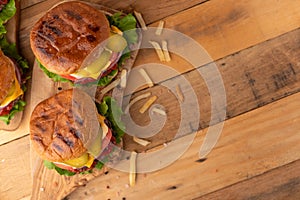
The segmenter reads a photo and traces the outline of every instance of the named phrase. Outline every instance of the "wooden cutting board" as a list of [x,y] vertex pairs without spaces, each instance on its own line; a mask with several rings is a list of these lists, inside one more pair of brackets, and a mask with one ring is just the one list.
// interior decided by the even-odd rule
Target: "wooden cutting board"
[[[33,185],[32,190],[31,199],[35,200],[40,199],[44,200],[47,199],[62,199],[73,191],[78,187],[84,185],[89,181],[99,176],[103,175],[108,168],[104,166],[101,170],[93,170],[93,173],[84,175],[80,174],[71,177],[59,175],[55,170],[50,170],[45,167],[42,160],[38,156],[30,145],[30,157],[33,181]],[[54,82],[46,76],[35,61],[33,68],[32,77],[32,82],[30,104],[30,110],[32,111],[37,104],[45,99],[50,97],[63,90],[71,88],[71,85],[68,83],[60,83]],[[125,61],[124,65],[122,66],[129,73],[134,63],[136,57],[138,53],[138,50],[134,50],[136,51],[131,52],[131,58]],[[96,8],[102,11],[112,13],[120,12],[97,4],[93,4]],[[141,35],[139,35],[140,41],[136,44],[137,46],[133,49],[139,49],[136,47],[140,46],[141,39]],[[95,94],[95,98],[100,99],[103,97],[99,94]],[[122,96],[124,91],[120,91]]]

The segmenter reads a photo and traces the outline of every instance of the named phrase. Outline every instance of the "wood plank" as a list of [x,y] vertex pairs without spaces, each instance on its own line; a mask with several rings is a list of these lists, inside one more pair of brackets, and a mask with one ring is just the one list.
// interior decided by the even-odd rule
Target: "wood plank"
[[[139,174],[137,177],[137,183],[135,187],[131,188],[127,188],[128,180],[128,174],[110,169],[109,173],[90,182],[86,186],[78,189],[70,195],[69,199],[85,199],[91,195],[96,199],[112,199],[126,197],[130,199],[140,198],[138,194],[146,196],[149,193],[151,197],[154,194],[163,196],[170,195],[189,198],[191,194],[195,198],[258,175],[270,170],[299,159],[299,145],[297,145],[300,141],[299,134],[300,122],[299,124],[300,92],[268,105],[229,120],[227,120],[220,139],[216,147],[204,163],[193,162],[198,159],[198,152],[206,130],[198,132],[193,144],[188,150],[180,159],[170,166],[159,171],[148,174]],[[0,146],[1,157],[0,161],[0,176],[2,183],[0,186],[0,198],[4,200],[9,199],[18,199],[29,196],[32,188],[30,162],[30,146],[28,137],[23,138],[5,145]],[[195,174],[199,174],[200,178],[195,178]],[[20,156],[20,149],[22,149],[22,156]],[[19,170],[19,166],[22,166],[23,170]],[[289,113],[289,115],[283,115],[283,113]],[[186,168],[190,170],[182,170]],[[18,185],[17,189],[14,185]]]
[[[300,2],[292,0],[283,1],[269,0],[262,2],[260,0],[244,1],[237,3],[233,0],[226,1],[226,5],[218,0],[214,1],[210,1],[166,18],[166,28],[168,28],[179,31],[191,37],[198,42],[206,49],[213,59],[217,59],[241,50],[295,29],[299,27],[300,14],[299,10]],[[22,16],[20,37],[22,52],[32,64],[34,58],[29,46],[29,32],[32,26],[38,18],[42,16],[43,12],[49,8],[59,0],[53,1],[46,1],[31,7],[22,11],[21,18]],[[151,6],[143,7],[138,10],[148,19],[147,23],[152,23],[162,18],[155,18],[155,16],[160,16],[160,10],[155,10],[155,5],[161,7],[168,2],[174,2],[174,11],[178,12],[187,2],[178,4],[173,1],[159,1]],[[155,54],[152,56],[147,53],[141,53],[138,64],[148,61],[153,61]],[[179,64],[174,66],[175,69],[186,71],[187,67],[183,68]],[[174,13],[169,13],[160,17],[165,17]],[[139,1],[142,5],[147,1]],[[111,8],[118,8],[117,4]],[[192,2],[191,4],[186,7],[192,6]],[[134,4],[133,8],[136,8]]]
[[[183,93],[190,95],[193,91],[197,97],[200,115],[200,120],[199,125],[200,129],[208,126],[212,121],[219,122],[223,120],[221,116],[226,108],[226,120],[246,112],[260,107],[289,95],[296,93],[300,91],[300,68],[298,55],[300,54],[300,29],[296,30],[242,51],[219,60],[215,63],[221,75],[224,84],[226,97],[222,96],[217,98],[226,98],[227,103],[226,107],[220,107],[216,113],[215,118],[211,121],[211,110],[212,93],[209,93],[208,88],[204,80],[205,75],[207,79],[212,80],[208,77],[214,77],[217,75],[205,74],[201,77],[198,70],[193,70],[183,75],[192,87],[182,87]],[[156,103],[164,106],[168,115],[168,119],[162,130],[153,137],[146,138],[153,142],[147,147],[136,147],[131,136],[125,137],[125,147],[131,150],[143,151],[153,147],[163,142],[167,142],[171,140],[177,132],[182,117],[180,107],[180,103],[175,94],[173,94],[162,85],[175,85],[180,83],[181,76],[166,81],[155,87],[135,93],[132,97],[133,98],[147,92],[150,92],[159,97]],[[136,124],[142,126],[146,126],[150,121],[148,113],[143,114],[139,113],[139,109],[146,100],[133,104],[131,111],[131,115]],[[157,67],[150,65],[145,68],[152,79],[159,82],[159,75],[164,74],[161,67]],[[128,87],[138,85],[138,71],[132,71],[129,80]],[[193,119],[193,112],[185,116],[193,124],[198,123],[197,118]],[[201,71],[209,71],[212,65],[207,65],[198,69]],[[181,135],[187,134],[192,132],[188,124]],[[211,91],[222,91],[222,88],[216,87],[212,87]]]
[[[143,198],[150,194],[160,195],[172,194],[177,195],[183,191],[183,195],[189,193],[193,194],[197,197],[201,196],[265,172],[269,170],[293,161],[299,159],[299,122],[299,108],[300,92],[268,105],[227,121],[223,130],[222,136],[218,142],[217,146],[204,163],[195,163],[194,161],[198,159],[198,154],[199,148],[202,143],[205,130],[198,133],[193,145],[189,149],[178,161],[169,167],[157,172],[145,175],[141,174],[137,177],[137,185],[132,188],[127,188],[128,180],[128,174],[112,170],[107,174],[87,184],[86,187],[78,188],[68,199],[73,199],[86,198],[91,195],[99,196],[104,195],[100,198],[112,198],[131,197],[126,194],[137,195],[137,191],[143,191]],[[28,137],[23,138],[5,145],[0,146],[1,157],[0,161],[0,176],[2,183],[0,186],[0,199],[18,199],[30,196],[32,184],[30,162],[30,146]],[[190,177],[200,173],[201,178],[196,179]],[[179,187],[177,189],[165,190],[173,186]],[[183,170],[187,164],[190,171]],[[194,180],[198,184],[188,182],[187,180]],[[23,170],[15,170],[22,166]],[[163,185],[158,187],[158,183]],[[109,189],[105,186],[110,185]],[[22,156],[18,155],[22,152]]]
[[277,168],[259,176],[250,179],[233,185],[215,192],[196,199],[199,200],[204,200],[227,199],[237,199],[235,200],[244,199],[281,199],[298,200],[300,196],[300,159],[291,163],[281,167]]
[[[102,0],[101,4],[107,7],[113,8],[119,10],[126,11],[130,11],[134,9],[140,11],[138,10],[151,9],[152,11],[152,15],[150,11],[144,17],[146,22],[152,21],[152,22],[160,19],[183,10],[201,3],[208,1],[209,0],[192,0],[187,2],[182,0],[164,1],[155,0],[150,2],[145,0],[137,1],[128,0],[120,1]],[[25,9],[28,7],[33,6],[37,4],[41,6],[43,6],[44,5],[40,4],[38,4],[47,0],[22,0],[21,9]],[[99,0],[88,0],[91,2],[100,2]],[[54,4],[53,5],[58,2],[57,0],[52,2]],[[153,14],[156,13],[156,15]]]
[[1,151],[0,160],[0,178],[1,182],[0,187],[0,200],[7,200],[20,199],[26,196],[30,195],[30,190],[32,186],[31,175],[32,170],[29,162],[30,158],[30,150],[29,137],[27,136],[11,142],[7,144],[0,146],[0,153]]
[[[272,40],[263,43],[222,59],[217,62],[221,74],[227,91],[227,99],[228,103],[227,108],[229,113],[227,117],[233,117],[281,98],[287,95],[298,92],[300,89],[298,80],[300,68],[297,64],[299,59],[297,57],[300,50],[299,46],[300,36],[300,29],[298,29]],[[151,138],[152,144],[146,148],[142,148],[134,143],[129,136],[125,138],[125,146],[127,150],[145,151],[165,142],[171,141],[174,137],[173,133],[177,132],[178,126],[173,124],[180,124],[181,117],[175,97],[171,98],[169,90],[163,90],[161,86],[152,88],[148,90],[160,97],[158,103],[164,105],[168,113],[169,120],[162,131]],[[41,174],[36,174],[35,189],[34,198],[51,198],[49,192],[39,190],[40,186],[48,191],[52,184],[50,181],[45,182],[46,178],[53,180],[60,183],[60,187],[56,187],[58,191],[54,192],[57,196],[63,197],[75,188],[82,179],[78,177],[74,178],[62,179],[54,173],[48,173],[42,166],[38,165],[39,170],[41,170]],[[196,92],[198,99],[201,101],[199,105],[202,118],[200,121],[200,127],[203,128],[209,126],[211,107],[210,102],[211,94],[209,94],[204,81],[199,79],[199,72],[195,70],[184,75],[191,84]],[[143,122],[147,122],[146,114],[142,115],[138,113],[141,102],[132,109],[133,115],[136,120],[140,119]],[[277,74],[285,74],[286,78],[283,87],[278,87],[281,83],[281,79],[275,78]],[[146,68],[150,74],[159,74],[161,68],[156,71],[152,72],[153,68]],[[188,125],[181,136],[189,133],[192,131]],[[201,71],[211,68],[211,64],[200,68]],[[93,179],[95,175],[83,177],[87,180]],[[262,58],[257,62],[251,62],[260,56]],[[68,182],[67,186],[62,187],[64,182]],[[173,78],[165,82],[174,82]],[[173,85],[163,82],[162,85]],[[38,78],[35,82],[41,82]],[[192,115],[187,117],[193,119]],[[217,117],[215,123],[219,122]],[[134,77],[129,80],[136,80]],[[273,49],[270,53],[269,49]],[[267,89],[265,85],[269,85]],[[40,89],[36,88],[37,92]],[[197,123],[199,121],[192,121]]]
[[[222,135],[215,148],[204,162],[194,162],[199,159],[198,152],[206,130],[198,132],[197,135],[189,149],[174,163],[167,167],[155,172],[137,175],[137,184],[133,187],[128,187],[128,173],[122,172],[115,170],[110,170],[108,174],[100,178],[87,183],[85,187],[79,188],[68,197],[69,200],[73,200],[89,198],[98,199],[138,199],[150,197],[156,199],[191,199],[202,196],[225,187],[264,173],[270,170],[300,159],[300,146],[298,145],[300,141],[300,113],[298,112],[300,108],[300,92],[268,105],[226,121]],[[182,143],[186,142],[183,137],[177,140]],[[154,158],[148,162],[156,162],[159,158]],[[174,153],[178,150],[176,148],[170,153]],[[282,113],[289,113],[287,116]]]
[[[300,15],[300,2],[291,0],[285,1],[268,0],[263,2],[258,0],[246,1],[239,1],[238,3],[234,0],[230,0],[225,2],[216,0],[214,1],[209,1],[202,5],[197,6],[164,19],[165,23],[165,27],[182,33],[190,37],[200,44],[208,53],[213,60],[216,60],[244,49],[255,45],[295,29],[299,27]],[[150,63],[158,60],[155,52],[141,51],[139,56],[136,62],[136,66],[146,63]],[[180,60],[176,59],[173,63],[166,63],[170,66],[182,73],[194,68],[190,65],[188,65]],[[157,26],[157,23],[149,25],[152,26]]]
[[42,2],[46,0],[22,0],[21,3],[21,9],[24,9],[34,5]]
[[[188,1],[180,0],[175,0],[171,1],[167,0],[162,1],[160,0],[149,1],[145,0],[134,1],[130,0],[123,1],[99,0],[90,0],[87,2],[97,3],[110,8],[127,12],[131,12],[133,10],[137,10],[143,13],[144,20],[149,24],[168,16],[186,9],[196,5],[208,1],[206,0],[192,0]],[[29,60],[32,65],[33,63],[33,55],[31,51],[28,47],[30,46],[29,39],[29,33],[34,23],[49,9],[54,5],[61,1],[59,0],[47,1],[43,0],[39,0],[31,1],[25,0],[22,4],[23,9],[21,15],[22,20],[21,23],[21,30],[20,34],[21,46],[24,47],[22,52]]]

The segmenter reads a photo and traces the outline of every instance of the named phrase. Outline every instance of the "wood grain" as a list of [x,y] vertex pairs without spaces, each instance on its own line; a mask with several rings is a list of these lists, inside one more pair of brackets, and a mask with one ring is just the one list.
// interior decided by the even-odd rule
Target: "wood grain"
[[[88,197],[98,199],[119,199],[123,197],[130,199],[139,199],[141,194],[145,198],[149,194],[158,198],[168,195],[175,197],[195,198],[204,195],[247,179],[264,173],[270,170],[300,159],[298,142],[300,142],[299,131],[299,124],[300,92],[258,109],[251,111],[233,119],[227,120],[221,137],[216,147],[205,162],[201,163],[193,161],[198,160],[198,152],[206,130],[198,132],[193,144],[183,156],[172,165],[157,172],[146,174],[138,174],[136,187],[128,188],[128,173],[111,170],[106,175],[87,183],[85,187],[79,188],[69,196],[69,199],[87,199]],[[23,138],[5,145],[0,146],[1,157],[0,170],[0,175],[2,182],[0,186],[0,198],[4,200],[25,198],[29,196],[32,188],[30,162],[30,148],[29,139],[27,136]],[[195,178],[195,174],[199,174],[200,178]],[[23,170],[17,170],[21,165]],[[20,152],[22,148],[22,156],[19,156]],[[283,115],[283,113],[289,113],[289,115]]]
[[[221,96],[217,98],[226,98],[227,103],[226,107],[219,107],[213,120],[211,114],[212,110],[211,106],[212,97],[204,80],[211,80],[207,77],[216,77],[208,73],[212,65],[207,65],[199,68],[200,71],[194,70],[183,74],[184,78],[191,84],[192,88],[188,87],[182,88],[184,93],[189,94],[194,91],[197,98],[200,114],[199,129],[205,128],[212,123],[217,123],[224,120],[220,117],[226,108],[226,119],[234,117],[246,112],[260,107],[277,100],[300,91],[300,68],[298,55],[300,54],[300,29],[297,29],[274,39],[265,42],[237,53],[216,61],[216,65],[221,75],[225,90],[225,97]],[[125,147],[131,150],[143,151],[165,142],[172,140],[178,129],[182,117],[180,107],[180,102],[175,95],[163,86],[180,84],[179,77],[175,77],[152,88],[135,93],[132,97],[132,99],[144,93],[149,92],[159,97],[156,103],[164,106],[169,117],[164,127],[154,137],[146,138],[153,142],[147,147],[141,146],[137,148],[131,136],[125,137]],[[139,113],[140,107],[144,104],[146,100],[135,103],[130,110],[133,118],[138,125],[142,126],[146,126],[150,121],[148,113],[144,114]],[[160,82],[155,78],[159,78],[158,74],[160,74],[162,69],[148,66],[147,71],[155,82]],[[138,79],[136,74],[132,74],[129,78],[129,85],[135,85]],[[193,119],[193,112],[189,115],[184,115],[185,119],[190,119],[190,124],[197,123],[197,118]],[[182,135],[193,132],[187,124]],[[222,91],[222,88],[218,88],[213,86],[211,90]],[[207,71],[207,73],[200,76],[201,71]]]
[[[127,188],[128,180],[128,174],[110,170],[108,174],[88,183],[86,187],[80,189],[70,196],[70,199],[102,198],[121,199],[125,197],[131,199],[139,199],[146,196],[152,197],[154,193],[158,199],[165,199],[171,197],[192,199],[219,190],[223,188],[266,172],[299,159],[299,111],[299,60],[297,56],[299,49],[299,8],[299,2],[291,0],[284,1],[268,0],[263,2],[258,0],[237,2],[230,0],[225,4],[219,0],[213,0],[179,13],[173,14],[184,9],[182,4],[174,4],[170,1],[158,1],[157,8],[168,2],[174,11],[157,11],[142,0],[131,4],[134,9],[141,2],[146,6],[136,10],[143,13],[148,25],[166,16],[173,15],[165,19],[167,27],[180,31],[190,36],[206,48],[215,59],[227,57],[216,62],[219,69],[222,74],[228,97],[228,113],[225,127],[218,145],[204,163],[196,163],[192,162],[198,159],[198,151],[206,130],[199,131],[196,139],[191,147],[179,161],[161,171],[139,176],[136,187]],[[0,178],[6,181],[0,185],[0,199],[18,199],[24,197],[28,199],[31,189],[31,175],[28,169],[13,180],[9,181],[19,166],[18,162],[11,161],[0,165]],[[56,2],[47,1],[31,6],[29,1],[23,0],[28,5],[22,12],[20,39],[23,51],[33,63],[33,56],[29,48],[28,34],[32,25],[44,11]],[[199,79],[196,87],[202,114],[200,125],[204,127],[210,114],[205,112],[210,106],[207,90],[204,83],[195,71],[185,74],[188,80]],[[0,146],[0,153],[5,148],[4,160],[8,160],[14,156],[14,161],[25,159],[22,163],[25,169],[30,165],[27,157],[16,157],[20,151],[14,147],[18,145],[24,147],[24,156],[28,155],[28,137]],[[149,148],[161,148],[157,146],[170,139],[165,137],[172,134],[171,130],[177,130],[176,119],[163,135],[159,135]],[[153,51],[141,53],[135,65],[146,63],[157,59]],[[182,73],[193,69],[188,65],[175,59],[173,67]],[[167,91],[156,86],[152,91],[165,96]],[[123,6],[128,8],[128,4],[119,2],[111,6],[114,8]],[[135,144],[126,148],[143,150]],[[167,108],[174,108],[177,104],[166,103]],[[148,120],[147,116],[142,116],[143,120],[137,122],[144,123]],[[134,113],[140,102],[130,111]],[[266,41],[279,36],[278,40]],[[167,96],[175,100],[175,95]],[[195,174],[200,174],[201,178],[196,178]],[[184,141],[185,136],[179,141]],[[174,114],[178,113],[175,108]],[[129,139],[127,144],[131,144]]]
[[[130,0],[122,1],[98,0],[90,0],[87,2],[97,3],[110,8],[127,12],[129,11],[136,10],[143,13],[143,16],[148,24],[186,9],[196,5],[208,1],[206,0],[193,0],[189,1],[177,0],[169,1],[171,0],[166,0],[162,1],[158,0],[150,1],[144,0],[134,1]],[[29,33],[34,23],[49,9],[61,0],[45,1],[38,0],[32,1],[25,0],[22,5],[23,9],[21,15],[22,20],[21,23],[21,27],[20,38],[22,47],[29,47]],[[24,54],[29,60],[32,65],[33,63],[33,55],[30,49],[24,49]]]
[[[167,167],[155,172],[137,175],[137,184],[133,187],[128,187],[128,173],[112,170],[105,176],[87,183],[85,187],[79,188],[68,197],[69,200],[86,199],[86,198],[97,199],[166,199],[192,199],[201,196],[262,174],[270,170],[300,159],[300,146],[298,145],[300,141],[299,126],[300,113],[298,111],[300,108],[300,92],[273,103],[226,121],[221,137],[214,149],[204,162],[194,162],[199,159],[198,152],[206,130],[198,132],[197,135],[189,149],[174,163]],[[181,143],[187,142],[184,137],[177,140]],[[149,162],[154,162],[162,158],[154,158]],[[287,116],[282,113],[289,113]],[[175,148],[172,153],[176,152]]]
[[[129,11],[133,9],[138,10],[151,9],[153,14],[151,16],[151,12],[149,12],[147,16],[146,14],[144,17],[147,22],[150,21],[157,20],[178,12],[188,8],[207,1],[208,0],[192,0],[187,2],[182,0],[172,0],[174,1],[167,0],[163,1],[155,0],[150,2],[150,1],[143,0],[137,1],[129,0],[117,1],[117,2],[109,0],[102,0],[101,4],[107,7],[110,7],[119,10],[125,11]],[[37,4],[46,1],[44,0],[22,0],[21,8],[24,9],[28,7],[36,5],[36,4],[42,6],[42,4]],[[91,2],[100,2],[99,0],[88,0]],[[58,0],[52,2],[54,3],[54,4],[58,2]],[[159,13],[155,15],[154,14],[154,13]],[[180,5],[182,6],[177,6]]]
[[[282,1],[268,0],[263,3],[259,0],[235,2],[234,0],[227,1],[225,5],[221,0],[209,1],[205,3],[186,10],[182,12],[178,11],[185,8],[186,3],[176,3],[173,1],[164,0],[166,1],[158,1],[151,6],[143,7],[137,10],[142,13],[147,20],[147,23],[150,24],[162,18],[154,18],[157,16],[165,17],[171,15],[165,19],[166,28],[168,28],[179,31],[189,36],[195,40],[205,48],[214,60],[218,59],[277,36],[295,29],[299,27],[300,15],[298,11],[299,5],[298,1],[290,0]],[[58,0],[53,1],[46,1],[23,10],[21,14],[20,40],[21,44],[22,52],[31,63],[33,63],[34,57],[29,47],[29,32],[35,21],[41,17],[45,11],[55,4]],[[141,52],[136,64],[144,63],[151,61],[156,60],[156,55],[146,54]],[[162,16],[160,9],[155,9],[157,5],[165,10],[174,10]],[[179,65],[173,66],[180,71],[188,71],[190,68]],[[148,5],[151,1],[137,1],[139,5]],[[172,4],[172,9],[164,9],[165,4],[167,5]],[[118,8],[117,4],[111,6],[116,9]],[[191,7],[193,3],[186,6]],[[199,0],[197,3],[203,2]],[[174,12],[179,12],[175,15]],[[152,24],[155,26],[158,24]]]
[[[226,1],[226,3],[216,0],[214,1],[209,1],[201,5],[192,8],[171,16],[164,19],[165,23],[165,27],[182,33],[190,37],[200,44],[208,53],[213,60],[217,60],[226,56],[286,33],[299,27],[300,15],[299,9],[300,3],[292,0],[284,1],[268,0],[263,3],[259,0],[245,1],[241,1],[237,2],[233,0]],[[142,50],[139,55],[136,62],[136,66],[147,63],[159,61],[154,51]],[[194,68],[177,58],[173,62],[167,64],[179,72],[183,73]],[[157,23],[149,24],[156,27]]]
[[42,161],[38,159],[37,160],[38,156],[32,153],[32,157],[35,161],[33,165],[33,181],[31,197],[32,200],[36,200],[39,199],[43,200],[50,199],[48,200],[57,199],[62,199],[71,192],[80,186],[84,186],[88,182],[96,177],[100,177],[104,175],[105,171],[108,171],[105,167],[100,170],[94,170],[92,174],[82,175],[81,174],[70,177],[58,175],[56,171],[45,168]]
[[30,152],[29,139],[26,135],[26,137],[20,138],[7,144],[0,146],[0,153],[1,151],[0,160],[0,178],[1,182],[0,187],[0,200],[8,200],[19,199],[29,195],[31,190],[32,184],[31,172],[30,159]]
[[255,199],[259,200],[268,199],[281,199],[298,200],[300,196],[300,160],[298,160],[288,164],[269,171],[261,175],[242,182],[228,187],[215,192],[196,199],[200,200],[233,199],[239,200],[242,199]]

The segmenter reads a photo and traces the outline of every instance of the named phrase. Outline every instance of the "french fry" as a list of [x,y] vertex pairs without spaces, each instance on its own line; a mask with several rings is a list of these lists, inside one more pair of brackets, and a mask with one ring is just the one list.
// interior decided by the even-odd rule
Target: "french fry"
[[166,116],[166,112],[164,110],[157,108],[153,108],[153,110],[152,111],[162,115]]
[[148,86],[151,87],[154,85],[153,82],[146,71],[143,69],[139,69],[139,72],[143,77],[147,83]]
[[125,88],[127,83],[127,70],[125,69],[124,68],[121,72],[120,84],[121,88]]
[[144,94],[138,96],[131,101],[130,102],[126,108],[125,111],[125,113],[128,113],[129,110],[132,105],[138,101],[145,98],[148,98],[151,94],[149,91],[148,93],[144,93]]
[[164,25],[164,21],[160,20],[159,23],[159,24],[156,30],[155,34],[157,35],[161,35]]
[[129,184],[132,188],[135,184],[136,180],[136,161],[137,153],[133,151],[132,153],[131,151],[130,162],[130,169],[129,180]]
[[102,90],[101,89],[101,94],[105,94],[114,88],[120,83],[120,79],[117,79],[111,83],[106,87]]
[[146,146],[150,144],[151,142],[148,141],[137,137],[135,136],[133,136],[133,141],[134,141],[139,144],[143,146]]
[[143,30],[147,30],[147,27],[145,22],[141,14],[142,13],[140,13],[136,11],[134,11],[134,15],[135,15]]
[[154,41],[149,41],[149,42],[154,48],[159,58],[159,60],[163,62],[164,60],[165,62],[165,57],[163,52],[159,44],[160,43],[158,43]]
[[167,62],[171,61],[170,55],[168,49],[167,45],[167,41],[163,40],[162,43],[162,48],[165,60]]
[[140,108],[139,112],[142,114],[156,101],[157,97],[158,96],[153,96]]

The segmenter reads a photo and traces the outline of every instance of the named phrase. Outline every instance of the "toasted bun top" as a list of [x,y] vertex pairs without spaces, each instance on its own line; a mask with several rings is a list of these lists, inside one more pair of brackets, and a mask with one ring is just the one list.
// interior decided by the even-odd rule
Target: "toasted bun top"
[[100,127],[97,116],[97,110],[95,104],[89,95],[78,89],[70,89],[61,92],[41,102],[37,105],[32,113],[30,121],[30,138],[33,146],[36,151],[43,159],[54,162],[61,162],[79,157],[86,152],[88,147],[93,143],[98,133]]
[[110,25],[105,15],[100,11],[82,2],[70,1],[72,2],[66,2],[59,4],[46,13],[42,18],[37,21],[32,30],[30,36],[30,41],[32,50],[36,57],[48,70],[57,74],[70,74],[76,72],[81,66],[85,57],[91,53],[94,48],[109,37],[110,31]]
[[12,86],[14,81],[14,76],[15,72],[14,65],[10,59],[4,55],[2,51],[0,49],[0,69],[1,73],[0,84],[0,104],[5,99],[8,94],[9,90]]

